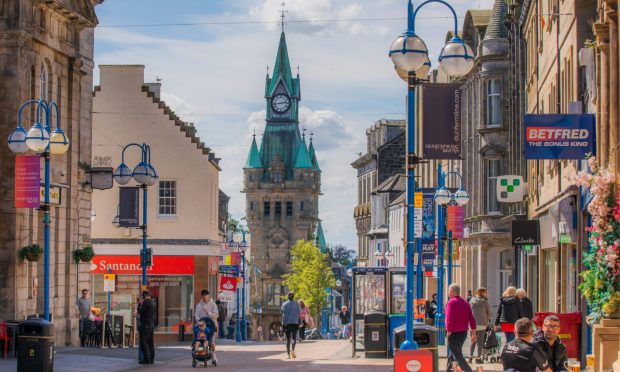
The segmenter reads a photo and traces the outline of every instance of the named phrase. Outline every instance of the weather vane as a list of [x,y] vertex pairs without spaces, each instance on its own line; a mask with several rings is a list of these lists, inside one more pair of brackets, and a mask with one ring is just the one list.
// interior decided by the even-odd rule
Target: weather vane
[[304,127],[302,127],[302,132],[303,132],[302,136],[305,141],[305,134],[307,129]]
[[285,14],[289,12],[285,10],[285,2],[282,2],[281,4],[282,10],[279,12],[281,13],[280,18],[281,16],[281,21],[280,23],[282,32],[284,32],[284,27],[286,23],[285,20],[286,16],[287,15]]

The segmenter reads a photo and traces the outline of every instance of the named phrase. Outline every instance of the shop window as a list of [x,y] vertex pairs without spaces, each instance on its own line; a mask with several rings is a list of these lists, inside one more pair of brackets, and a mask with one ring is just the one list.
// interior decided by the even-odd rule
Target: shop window
[[159,181],[159,216],[177,216],[177,181]]
[[487,126],[500,126],[502,123],[502,116],[501,93],[501,79],[496,78],[494,79],[489,79],[487,82],[487,110],[486,114],[487,118],[486,122]]
[[270,215],[270,202],[266,201],[265,200],[263,209],[264,213],[264,217],[269,217]]
[[286,202],[286,215],[287,217],[291,217],[293,214],[293,203],[291,202]]
[[487,160],[487,213],[497,213],[500,211],[496,193],[497,187],[497,178],[500,172],[500,159],[493,159],[491,160]]

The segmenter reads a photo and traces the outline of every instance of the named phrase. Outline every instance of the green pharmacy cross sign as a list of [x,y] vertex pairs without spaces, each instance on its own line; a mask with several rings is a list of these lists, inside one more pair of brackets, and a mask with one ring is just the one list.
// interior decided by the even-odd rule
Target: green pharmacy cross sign
[[523,181],[523,179],[521,176],[509,175],[504,176],[499,176],[497,179],[498,188],[497,186],[497,198],[499,202],[521,202],[526,194],[526,185]]

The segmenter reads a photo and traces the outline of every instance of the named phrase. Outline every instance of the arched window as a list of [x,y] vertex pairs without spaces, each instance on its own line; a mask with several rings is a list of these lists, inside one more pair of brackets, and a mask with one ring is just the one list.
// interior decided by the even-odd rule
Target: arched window
[[41,63],[40,74],[40,98],[47,100],[48,99],[47,95],[48,91],[48,75],[47,70],[44,63]]

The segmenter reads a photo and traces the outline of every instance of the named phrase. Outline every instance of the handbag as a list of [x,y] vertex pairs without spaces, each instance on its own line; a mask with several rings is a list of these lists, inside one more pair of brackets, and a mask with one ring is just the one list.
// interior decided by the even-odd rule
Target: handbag
[[484,341],[483,345],[485,349],[490,349],[498,347],[499,345],[493,326],[489,326],[486,328],[484,336]]

